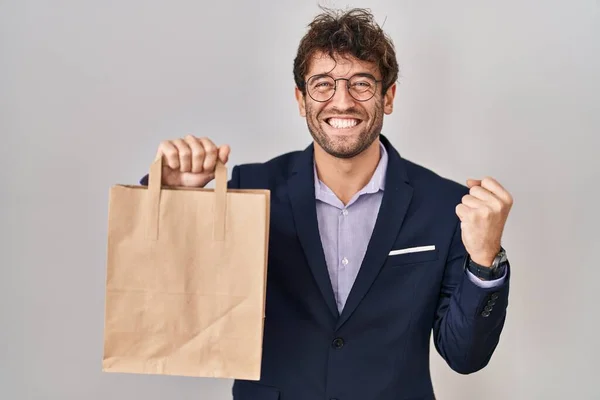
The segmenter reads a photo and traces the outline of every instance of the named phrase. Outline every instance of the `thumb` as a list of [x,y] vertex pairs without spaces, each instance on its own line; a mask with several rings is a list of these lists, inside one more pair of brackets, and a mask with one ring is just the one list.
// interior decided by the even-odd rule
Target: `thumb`
[[224,146],[220,146],[218,150],[218,156],[219,158],[224,164],[227,163],[229,156],[230,152],[230,148],[229,145],[222,145]]
[[467,179],[467,185],[470,189],[471,188],[475,186],[481,186],[481,180],[471,179]]

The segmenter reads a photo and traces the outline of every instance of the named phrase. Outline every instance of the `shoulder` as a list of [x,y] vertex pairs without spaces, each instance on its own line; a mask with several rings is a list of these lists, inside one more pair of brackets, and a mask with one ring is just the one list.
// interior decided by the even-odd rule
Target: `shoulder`
[[463,196],[469,192],[468,187],[440,174],[440,173],[410,160],[402,159],[406,169],[410,186],[415,190],[415,195],[424,200],[438,205],[445,204],[454,205],[460,202]]
[[470,191],[466,186],[446,177],[434,170],[405,157],[399,152],[388,138],[382,135],[381,139],[383,144],[387,150],[388,156],[388,172],[390,168],[398,168],[400,171],[400,175],[413,190],[413,195],[429,202],[433,200],[436,203],[446,200],[453,202],[460,198]]
[[462,193],[469,190],[466,186],[442,175],[438,172],[407,159],[403,159],[411,184],[412,184],[418,187],[426,187],[449,194],[456,193]]
[[298,159],[303,153],[303,151],[292,151],[280,155],[263,162],[239,164],[233,167],[232,174],[232,181],[238,183],[238,188],[249,189],[269,189],[281,182],[285,181],[290,176],[295,165]]

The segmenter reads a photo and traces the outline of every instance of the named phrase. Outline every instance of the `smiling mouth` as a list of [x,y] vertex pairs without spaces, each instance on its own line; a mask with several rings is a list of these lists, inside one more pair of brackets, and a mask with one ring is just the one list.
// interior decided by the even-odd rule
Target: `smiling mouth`
[[331,117],[333,118],[329,118],[325,119],[325,122],[331,127],[337,129],[349,129],[354,127],[359,124],[361,120],[353,118],[339,118]]

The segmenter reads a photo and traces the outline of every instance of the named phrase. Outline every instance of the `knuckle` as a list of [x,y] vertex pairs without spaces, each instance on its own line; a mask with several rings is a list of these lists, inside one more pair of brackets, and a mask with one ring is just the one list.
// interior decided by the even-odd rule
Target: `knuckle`
[[200,161],[202,160],[203,154],[201,154],[199,150],[195,149],[193,149],[191,157],[196,161]]
[[214,157],[206,157],[204,161],[204,164],[205,168],[212,169],[215,167],[216,163],[216,158]]
[[494,211],[499,212],[503,212],[507,205],[500,200],[497,200],[493,202],[493,205]]
[[160,142],[158,147],[161,152],[165,153],[171,149],[171,145],[170,141],[166,140]]
[[202,142],[205,149],[207,153],[212,153],[216,151],[217,150],[217,146],[209,139],[208,138],[204,138]]
[[169,157],[173,157],[177,156],[177,149],[173,147],[169,146],[164,148],[163,149],[162,151],[165,156]]
[[185,158],[190,158],[191,156],[191,151],[187,148],[183,148],[179,150],[180,157]]
[[488,206],[484,207],[482,207],[480,213],[482,218],[487,219],[489,219],[493,213],[490,207]]

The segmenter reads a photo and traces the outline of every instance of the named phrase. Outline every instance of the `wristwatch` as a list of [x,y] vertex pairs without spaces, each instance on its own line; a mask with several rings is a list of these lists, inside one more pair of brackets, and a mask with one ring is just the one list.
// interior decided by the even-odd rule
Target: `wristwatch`
[[467,269],[477,277],[486,280],[493,280],[501,278],[504,274],[508,265],[508,261],[505,249],[501,248],[500,250],[494,259],[492,263],[491,267],[482,266],[478,264],[473,261],[468,253],[465,258],[464,268]]

